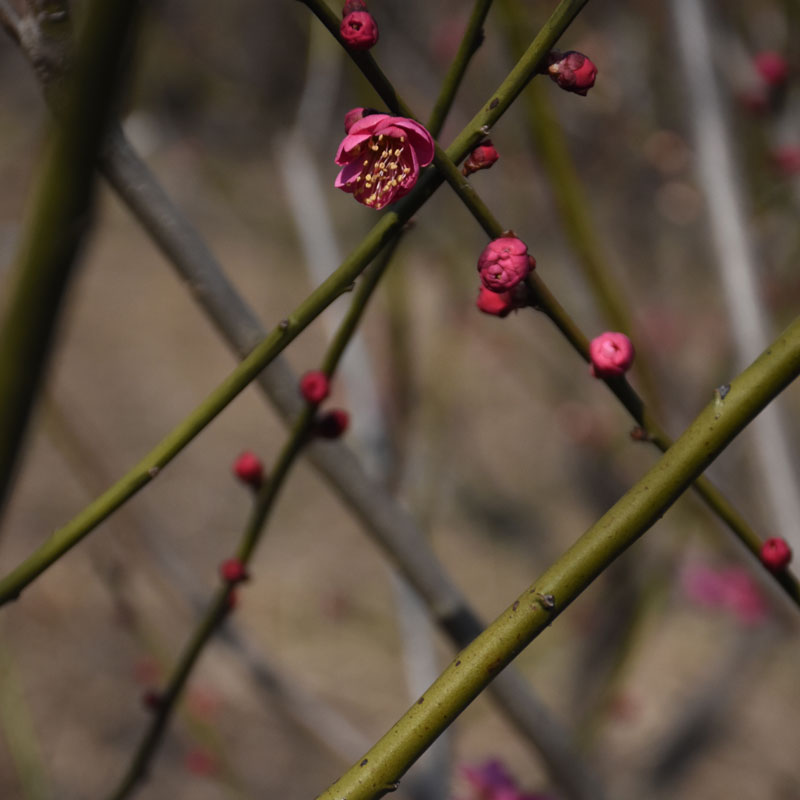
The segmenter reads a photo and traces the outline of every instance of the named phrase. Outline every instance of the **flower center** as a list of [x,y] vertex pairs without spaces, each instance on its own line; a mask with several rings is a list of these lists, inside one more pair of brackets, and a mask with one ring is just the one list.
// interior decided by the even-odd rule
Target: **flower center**
[[373,136],[361,146],[362,169],[357,179],[357,187],[354,194],[358,200],[366,205],[380,208],[384,206],[411,172],[410,159],[406,153],[405,136],[398,139],[380,134],[377,137]]

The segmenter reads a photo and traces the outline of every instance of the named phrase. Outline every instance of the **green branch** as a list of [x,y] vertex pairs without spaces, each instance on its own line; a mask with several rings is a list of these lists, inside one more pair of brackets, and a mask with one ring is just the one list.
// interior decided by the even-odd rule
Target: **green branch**
[[731,383],[731,389],[723,401],[710,403],[662,458],[601,518],[530,587],[523,592],[481,635],[465,648],[414,705],[368,753],[324,793],[318,800],[372,800],[394,790],[403,774],[486,686],[623,552],[642,536],[757,414],[800,373],[800,317],[754,362],[754,363]]

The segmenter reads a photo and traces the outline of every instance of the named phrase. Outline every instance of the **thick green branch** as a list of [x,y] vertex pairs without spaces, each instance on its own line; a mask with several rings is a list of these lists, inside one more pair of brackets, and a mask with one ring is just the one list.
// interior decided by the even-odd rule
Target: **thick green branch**
[[721,404],[713,401],[641,480],[633,487],[530,587],[523,592],[473,643],[463,650],[409,711],[395,725],[357,764],[320,796],[318,800],[372,800],[392,791],[409,767],[487,685],[605,569],[654,524],[739,432],[784,388],[800,373],[800,317],[744,372],[732,382],[730,391]]

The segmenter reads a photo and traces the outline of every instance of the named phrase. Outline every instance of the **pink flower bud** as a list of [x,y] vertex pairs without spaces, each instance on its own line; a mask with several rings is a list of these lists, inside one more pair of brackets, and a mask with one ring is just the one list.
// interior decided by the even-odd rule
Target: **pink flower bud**
[[480,255],[478,262],[478,268],[483,286],[492,291],[500,293],[510,290],[523,280],[535,266],[535,260],[528,255],[526,243],[515,237],[508,236],[496,239],[490,242]]
[[233,584],[240,583],[249,579],[249,574],[243,562],[237,558],[232,558],[224,561],[219,565],[220,576],[224,582]]
[[786,59],[779,53],[772,51],[766,51],[756,55],[754,59],[754,65],[756,70],[767,85],[775,87],[782,85],[786,82],[789,74],[789,68]]
[[340,26],[340,35],[347,48],[354,51],[364,51],[369,49],[377,43],[379,36],[377,24],[371,14],[366,11],[353,11],[344,17]]
[[245,451],[238,457],[234,463],[233,468],[234,473],[240,481],[251,486],[256,489],[260,488],[263,480],[263,464],[256,455],[249,451]]
[[462,175],[467,176],[474,172],[489,168],[498,160],[499,156],[491,141],[488,139],[483,141],[480,145],[473,150],[465,162],[462,169]]
[[318,369],[304,374],[300,380],[300,390],[303,397],[308,403],[315,405],[320,403],[328,397],[330,389],[329,380],[326,374]]
[[792,557],[792,552],[787,542],[783,538],[775,537],[766,540],[762,545],[760,552],[760,558],[765,567],[771,571],[777,573],[785,569],[790,562]]
[[319,437],[329,439],[335,439],[341,436],[346,430],[349,424],[349,415],[346,411],[339,409],[333,409],[318,418],[314,427],[314,433]]
[[591,60],[583,54],[576,51],[569,51],[562,53],[553,50],[548,57],[548,66],[547,70],[551,78],[563,89],[580,95],[585,96],[590,88],[594,85],[597,73],[597,68]]
[[591,341],[590,346],[590,353],[591,363],[590,372],[594,377],[604,379],[621,376],[631,367],[635,355],[633,345],[626,335],[616,332],[605,332]]

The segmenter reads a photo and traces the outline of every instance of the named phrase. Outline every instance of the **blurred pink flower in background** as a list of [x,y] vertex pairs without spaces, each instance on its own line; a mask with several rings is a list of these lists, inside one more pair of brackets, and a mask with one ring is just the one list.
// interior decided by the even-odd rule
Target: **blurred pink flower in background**
[[461,771],[467,781],[470,791],[468,795],[460,800],[554,800],[551,796],[538,793],[531,793],[523,792],[501,761],[494,759],[478,765],[462,765]]
[[734,566],[726,567],[714,567],[703,564],[694,564],[686,567],[682,572],[681,581],[684,592],[691,601],[708,608],[723,610],[733,614],[742,624],[756,624],[761,622],[767,617],[768,607],[759,587],[747,568]]

